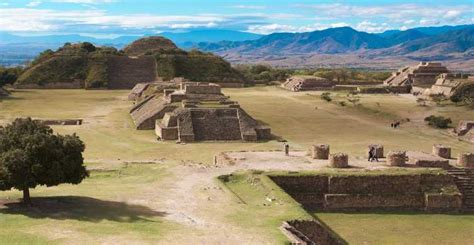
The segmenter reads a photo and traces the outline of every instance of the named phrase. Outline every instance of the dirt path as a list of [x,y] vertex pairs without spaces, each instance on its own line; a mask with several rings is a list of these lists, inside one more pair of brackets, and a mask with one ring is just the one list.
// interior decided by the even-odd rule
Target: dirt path
[[[207,167],[184,163],[173,167],[169,170],[171,174],[163,181],[144,191],[144,195],[149,196],[147,206],[168,213],[166,219],[182,224],[190,230],[185,235],[172,232],[161,240],[162,243],[172,243],[185,244],[189,243],[210,244],[271,244],[275,243],[272,238],[255,231],[250,227],[239,227],[226,220],[226,216],[242,205],[233,195],[230,191],[222,187],[215,178],[221,175],[228,174],[240,170],[252,169],[267,170],[285,170],[289,171],[310,170],[327,167],[327,161],[311,160],[305,156],[305,152],[293,152],[290,157],[286,157],[280,152],[250,152],[246,153],[235,153],[236,165],[222,165]],[[381,168],[383,163],[375,164],[366,163],[362,160],[355,160],[358,167],[366,167]]]

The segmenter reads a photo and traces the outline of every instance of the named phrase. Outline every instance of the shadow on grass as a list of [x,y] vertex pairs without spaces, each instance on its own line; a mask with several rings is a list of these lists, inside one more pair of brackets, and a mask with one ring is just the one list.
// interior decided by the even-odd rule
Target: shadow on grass
[[28,207],[19,202],[11,203],[5,203],[3,209],[0,205],[0,214],[9,214],[24,215],[28,217],[38,219],[47,218],[61,220],[71,219],[76,220],[94,222],[99,222],[105,220],[120,222],[133,222],[142,221],[157,222],[153,220],[149,220],[149,218],[160,217],[167,216],[166,212],[155,211],[145,206],[129,204],[122,202],[103,200],[81,196],[62,196],[58,197],[40,197],[32,198],[33,207]]

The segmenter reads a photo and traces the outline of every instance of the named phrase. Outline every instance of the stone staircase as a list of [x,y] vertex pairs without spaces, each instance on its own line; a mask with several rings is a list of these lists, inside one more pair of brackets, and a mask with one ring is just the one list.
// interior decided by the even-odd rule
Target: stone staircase
[[157,79],[156,62],[153,56],[132,57],[122,56],[116,56],[108,59],[108,72],[109,78],[108,89],[130,89],[134,87],[137,83],[152,82]]
[[463,196],[463,211],[474,212],[474,169],[453,168],[448,170],[448,174],[452,176],[458,188]]

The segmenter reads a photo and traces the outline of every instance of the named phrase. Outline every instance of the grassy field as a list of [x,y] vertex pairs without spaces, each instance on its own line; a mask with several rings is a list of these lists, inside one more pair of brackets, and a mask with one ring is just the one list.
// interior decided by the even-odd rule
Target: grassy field
[[[128,113],[131,103],[126,100],[127,91],[43,90],[22,90],[13,92],[12,97],[0,101],[0,125],[7,123],[17,117],[27,117],[54,119],[84,118],[83,126],[53,126],[55,131],[64,134],[77,133],[86,143],[85,159],[92,170],[91,177],[78,186],[66,185],[50,188],[37,188],[31,192],[39,207],[32,210],[25,210],[13,205],[0,210],[0,243],[126,243],[132,241],[142,243],[153,243],[157,241],[173,243],[176,236],[185,232],[191,242],[195,239],[203,243],[213,243],[217,240],[198,240],[205,235],[212,236],[221,234],[238,239],[241,234],[252,234],[257,240],[260,234],[268,234],[268,244],[285,241],[277,227],[282,220],[310,216],[282,194],[257,189],[259,185],[245,185],[239,181],[226,185],[248,204],[243,206],[234,194],[217,190],[211,193],[223,204],[218,205],[208,201],[207,185],[214,185],[212,181],[190,185],[183,182],[188,173],[193,178],[201,178],[202,167],[211,164],[214,154],[223,151],[281,149],[281,143],[274,141],[255,143],[230,142],[222,143],[207,142],[182,145],[171,142],[157,142],[153,131],[136,131]],[[436,114],[451,117],[456,124],[459,119],[474,118],[474,111],[452,105],[420,107],[416,105],[415,99],[403,96],[389,95],[362,95],[360,106],[343,106],[321,100],[318,92],[293,93],[273,87],[256,87],[240,89],[224,89],[225,93],[238,102],[249,114],[271,126],[273,133],[289,141],[291,149],[306,150],[312,143],[329,143],[333,152],[338,151],[348,152],[352,157],[364,157],[367,145],[374,143],[384,144],[387,151],[393,149],[419,150],[430,151],[433,143],[441,143],[451,146],[454,154],[463,151],[472,151],[472,145],[458,140],[445,131],[427,127],[422,120],[426,115]],[[201,227],[194,228],[165,216],[164,205],[168,207],[181,206],[179,212],[191,212],[204,217],[213,217],[211,224],[219,227],[221,220],[233,225],[216,234]],[[473,224],[472,218],[459,216],[433,216],[428,221],[439,219],[438,223],[458,229],[457,221],[465,227]],[[336,225],[351,221],[352,216],[320,214]],[[0,202],[7,203],[21,196],[18,191],[0,192]],[[166,193],[179,193],[176,184],[188,191],[182,195],[189,203],[182,204]],[[393,129],[389,127],[391,120],[410,118],[410,122],[402,124],[401,129]],[[262,194],[269,193],[278,197],[283,204],[269,203]],[[175,167],[191,163],[199,167],[188,169],[183,173]],[[421,215],[404,215],[420,222],[429,216]],[[334,95],[335,100],[345,100],[345,94]],[[132,164],[132,162],[155,162],[155,164]],[[194,196],[200,198],[200,204],[194,204]],[[352,236],[341,229],[341,234]],[[381,221],[374,215],[374,222]]]
[[469,244],[474,236],[474,215],[425,214],[421,213],[357,213],[353,214],[349,213],[314,213],[315,216],[326,224],[340,236],[351,244],[453,244]]
[[[299,219],[318,219],[327,225],[343,239],[351,244],[467,244],[474,235],[474,215],[448,214],[428,214],[420,212],[375,212],[363,213],[319,212],[313,213],[311,218],[302,207],[277,186],[264,174],[257,174],[250,172],[242,172],[233,174],[225,184],[241,202],[245,203],[248,208],[229,216],[230,222],[245,220],[256,226],[267,225],[279,226],[284,220]],[[253,215],[268,218],[256,220],[252,219]],[[276,238],[280,235],[275,233]]]

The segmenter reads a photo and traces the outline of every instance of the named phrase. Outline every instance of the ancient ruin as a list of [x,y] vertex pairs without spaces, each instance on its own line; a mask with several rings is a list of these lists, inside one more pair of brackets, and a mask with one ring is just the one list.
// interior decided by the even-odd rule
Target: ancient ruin
[[458,166],[464,167],[467,168],[474,168],[474,153],[460,153],[458,156]]
[[417,87],[428,88],[432,86],[436,82],[437,76],[443,73],[449,73],[448,69],[440,63],[430,62],[420,62],[418,65],[409,67],[404,67],[393,73],[391,77],[390,77],[384,81],[384,85],[391,86],[412,86]]
[[237,102],[229,100],[228,97],[221,93],[220,85],[209,83],[182,82],[179,90],[165,89],[162,95],[153,95],[134,106],[130,112],[137,129],[154,129],[158,137],[162,140],[176,140],[180,142],[205,141],[212,140],[236,140],[249,141],[266,140],[271,138],[271,132],[269,127],[263,125],[254,119],[241,108]]
[[326,175],[322,174],[304,175],[269,175],[271,179],[304,207],[309,210],[328,210],[332,211],[341,210],[363,210],[384,209],[401,210],[454,211],[459,210],[463,207],[462,195],[451,176],[446,173],[418,174],[413,173],[368,175],[361,173],[354,172],[340,175]]
[[313,145],[310,150],[311,152],[311,157],[314,159],[329,159],[330,147],[329,145],[325,144],[321,144],[317,145]]
[[474,143],[474,121],[468,120],[461,120],[456,128],[453,130],[454,134],[463,139],[469,142]]
[[334,168],[345,168],[349,167],[348,160],[348,155],[344,153],[338,153],[334,154],[331,154],[329,157],[329,165]]
[[442,158],[450,159],[451,157],[451,148],[440,144],[434,144],[432,150],[432,154],[438,156]]
[[391,166],[404,166],[406,163],[406,157],[407,159],[406,152],[404,151],[390,151],[387,156],[387,163]]
[[335,84],[335,83],[324,78],[313,76],[293,76],[289,78],[280,86],[283,88],[296,92],[300,91],[319,90],[330,90]]
[[55,125],[61,125],[65,126],[76,125],[82,125],[83,123],[83,119],[35,119],[33,120],[50,126]]
[[435,83],[427,92],[427,94],[432,95],[442,95],[448,98],[455,97],[463,98],[465,97],[474,98],[474,77],[471,77],[466,74],[460,74],[442,73],[438,78]]

